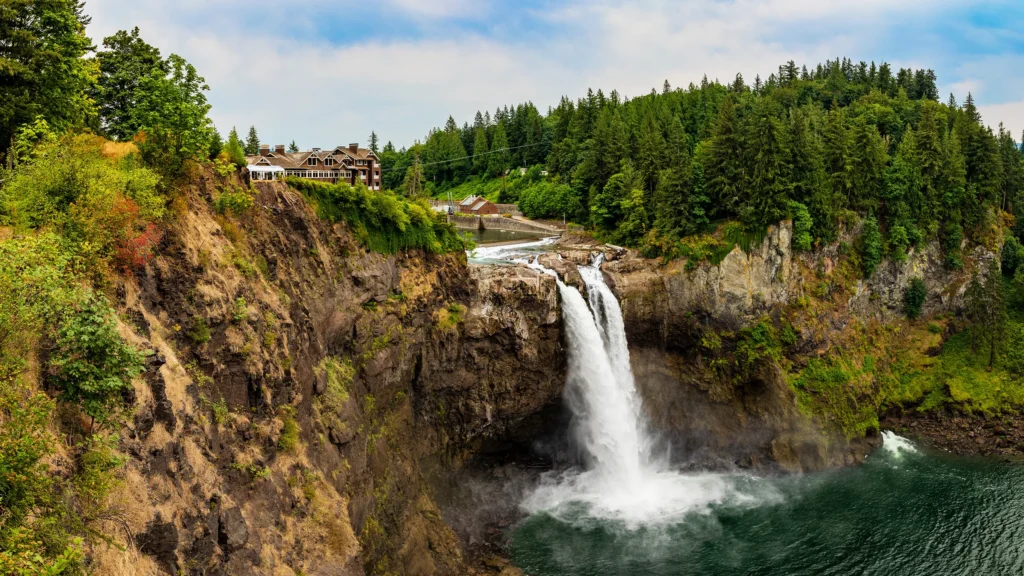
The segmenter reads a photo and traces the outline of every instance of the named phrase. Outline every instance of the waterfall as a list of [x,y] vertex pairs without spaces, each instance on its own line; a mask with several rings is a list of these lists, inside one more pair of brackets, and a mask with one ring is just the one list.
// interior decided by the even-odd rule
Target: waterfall
[[[729,497],[739,503],[750,497],[736,493],[727,477],[716,474],[682,474],[668,470],[652,456],[653,443],[632,372],[623,316],[619,302],[605,281],[600,268],[604,257],[598,256],[591,266],[578,268],[587,288],[588,301],[577,290],[558,279],[568,351],[568,370],[565,395],[574,416],[575,435],[585,453],[586,468],[546,477],[522,505],[529,512],[545,512],[572,521],[589,517],[600,517],[621,520],[631,526],[670,521]],[[558,278],[557,274],[533,261],[529,266]]]

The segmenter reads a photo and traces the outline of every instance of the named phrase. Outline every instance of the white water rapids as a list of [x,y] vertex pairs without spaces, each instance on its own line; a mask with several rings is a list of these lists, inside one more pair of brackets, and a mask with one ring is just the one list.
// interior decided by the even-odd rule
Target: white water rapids
[[[618,301],[603,279],[600,256],[593,265],[578,269],[587,286],[590,307],[579,291],[558,280],[568,347],[568,374],[565,394],[573,414],[577,439],[586,456],[586,468],[546,477],[522,505],[529,512],[545,512],[572,522],[588,517],[618,520],[632,526],[671,522],[688,513],[706,511],[711,504],[727,500],[739,504],[761,500],[736,490],[732,477],[719,474],[682,474],[668,469],[667,464],[653,454],[654,441],[649,433],[642,403],[634,383],[622,314]],[[557,277],[555,273],[536,264],[531,266]]]

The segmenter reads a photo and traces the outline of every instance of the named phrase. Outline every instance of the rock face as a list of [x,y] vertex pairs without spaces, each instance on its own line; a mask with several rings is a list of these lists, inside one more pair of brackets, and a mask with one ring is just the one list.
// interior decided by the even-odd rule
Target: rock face
[[[809,350],[827,351],[831,338],[852,322],[889,321],[901,315],[903,290],[915,276],[923,279],[930,293],[923,310],[928,315],[955,311],[961,304],[970,270],[951,272],[944,268],[941,251],[935,243],[910,253],[904,263],[884,262],[870,279],[846,278],[847,285],[834,285],[842,281],[840,243],[811,254],[794,255],[791,249],[791,225],[787,223],[771,228],[762,242],[746,253],[737,247],[718,264],[675,262],[664,264],[631,256],[606,263],[602,269],[622,304],[636,379],[655,427],[664,432],[677,460],[724,466],[769,466],[788,471],[808,471],[860,461],[877,438],[849,439],[825,428],[798,408],[795,395],[779,369],[761,370],[745,381],[730,381],[715,372],[702,348],[702,338],[710,332],[730,334],[767,316],[777,317],[811,294],[834,298],[815,321],[804,328],[799,346]],[[973,268],[996,256],[980,247],[968,256]],[[854,233],[845,239],[852,245]]]
[[413,252],[390,256],[366,252],[345,225],[322,222],[298,193],[279,183],[259,183],[254,207],[242,217],[216,215],[210,201],[236,181],[202,173],[185,191],[155,260],[117,289],[125,334],[140,348],[155,351],[158,359],[136,385],[136,425],[124,435],[123,450],[131,456],[119,501],[133,502],[127,530],[138,536],[142,551],[156,560],[154,571],[179,574],[471,574],[457,537],[441,519],[422,465],[429,462],[431,473],[455,469],[484,444],[520,434],[531,419],[560,397],[564,376],[560,314],[555,280],[524,267],[467,267],[464,254],[435,255]]

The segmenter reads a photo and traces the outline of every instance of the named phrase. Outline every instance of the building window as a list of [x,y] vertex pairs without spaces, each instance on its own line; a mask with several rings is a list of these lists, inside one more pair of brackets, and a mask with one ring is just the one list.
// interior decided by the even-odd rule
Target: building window
[[324,161],[325,166],[332,166],[335,162],[333,158],[326,158]]
[[315,166],[317,162],[315,161],[317,160],[315,157],[311,157],[307,160],[307,164],[310,166]]

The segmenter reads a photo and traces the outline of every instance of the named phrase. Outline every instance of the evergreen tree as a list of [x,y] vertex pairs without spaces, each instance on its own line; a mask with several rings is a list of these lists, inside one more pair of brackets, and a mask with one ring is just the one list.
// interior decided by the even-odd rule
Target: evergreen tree
[[843,113],[835,100],[831,109],[826,115],[823,134],[824,144],[825,169],[829,180],[830,196],[836,207],[849,207],[849,191],[851,186],[849,148],[849,141]]
[[424,183],[425,179],[422,165],[418,154],[416,154],[412,165],[407,169],[403,183],[403,190],[406,197],[411,198],[417,198],[423,195],[424,189]]
[[637,153],[637,165],[643,178],[644,190],[651,196],[657,183],[657,176],[659,172],[665,165],[665,141],[660,128],[655,121],[653,114],[649,109],[643,120],[638,140]]
[[208,157],[212,160],[216,159],[220,154],[224,147],[224,143],[222,137],[215,127],[213,130],[208,152]]
[[250,127],[245,143],[244,150],[246,155],[255,155],[259,154],[260,142],[257,132],[254,126]]
[[1006,303],[1001,272],[997,263],[992,261],[985,269],[983,283],[979,278],[979,274],[975,274],[970,284],[965,297],[968,319],[973,323],[971,340],[973,349],[979,339],[989,352],[989,367],[993,366],[999,351],[1003,344],[1006,328]]
[[784,219],[788,210],[788,205],[792,188],[790,177],[789,154],[783,131],[777,119],[766,111],[762,111],[754,124],[754,132],[750,143],[753,159],[749,184],[742,192],[741,218],[750,230],[761,230]]
[[508,143],[503,124],[499,122],[495,128],[494,135],[492,139],[488,164],[488,170],[493,177],[501,176],[505,174],[509,167],[508,152]]
[[888,159],[883,141],[875,126],[862,117],[854,125],[851,151],[850,190],[850,197],[847,204],[860,212],[876,210],[884,185],[884,174]]
[[380,153],[379,152],[379,141],[378,137],[375,132],[376,131],[371,131],[371,134],[369,138],[369,149],[376,154]]
[[713,129],[713,133],[707,153],[707,159],[704,165],[707,195],[711,198],[718,216],[734,215],[739,213],[741,191],[745,185],[742,156],[742,140],[738,131],[734,105],[731,96],[722,103]]
[[489,150],[485,128],[481,125],[476,128],[475,139],[473,149],[474,158],[473,159],[473,174],[486,174],[490,157],[488,153]]
[[293,139],[289,145],[288,150],[289,153],[295,153],[299,152],[299,148],[296,143]]
[[229,157],[230,161],[239,167],[243,167],[247,164],[245,154],[244,146],[235,127],[230,131],[228,140],[225,149]]
[[878,224],[876,218],[872,215],[867,218],[864,223],[860,239],[860,252],[864,274],[865,278],[869,278],[874,272],[882,260],[882,240]]

